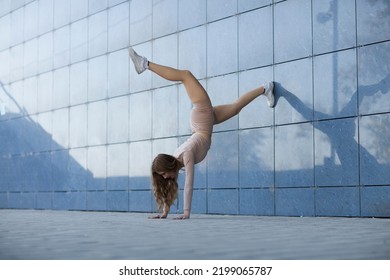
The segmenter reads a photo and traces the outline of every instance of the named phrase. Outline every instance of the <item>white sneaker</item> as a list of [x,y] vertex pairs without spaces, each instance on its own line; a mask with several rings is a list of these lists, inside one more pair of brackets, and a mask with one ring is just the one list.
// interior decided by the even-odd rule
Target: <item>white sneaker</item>
[[140,74],[146,70],[147,68],[148,70],[148,60],[144,57],[141,56],[136,53],[132,47],[131,47],[127,50],[129,51],[129,55],[135,67],[136,72],[139,74]]
[[274,86],[273,82],[268,82],[264,84],[264,88],[265,90],[263,94],[267,99],[268,106],[271,108],[273,108],[275,104],[275,102],[273,90]]

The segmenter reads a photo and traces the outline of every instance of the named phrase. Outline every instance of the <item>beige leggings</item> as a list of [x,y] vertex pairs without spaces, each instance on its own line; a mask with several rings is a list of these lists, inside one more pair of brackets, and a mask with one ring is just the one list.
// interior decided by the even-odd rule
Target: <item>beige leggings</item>
[[[212,106],[210,99],[207,93],[203,87],[190,71],[186,70],[180,70],[165,66],[149,62],[149,70],[150,70],[163,78],[167,80],[174,81],[181,81],[184,85],[191,102],[195,105],[199,103],[208,103]],[[238,114],[242,109],[252,101],[259,96],[264,93],[265,87],[261,86],[248,92],[241,96],[235,101],[232,103],[223,105],[215,106],[214,111],[215,117],[214,124],[218,124],[223,122]]]

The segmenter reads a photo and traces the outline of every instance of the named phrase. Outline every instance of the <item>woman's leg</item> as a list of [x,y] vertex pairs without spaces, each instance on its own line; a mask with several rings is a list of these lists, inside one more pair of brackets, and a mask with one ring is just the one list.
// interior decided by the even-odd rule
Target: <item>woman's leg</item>
[[148,69],[163,78],[167,80],[174,81],[181,81],[184,85],[186,89],[188,95],[190,99],[193,104],[201,102],[209,102],[211,106],[211,102],[207,93],[203,87],[190,71],[186,70],[180,70],[150,62],[149,63]]
[[236,115],[246,106],[255,99],[261,95],[265,92],[265,88],[262,86],[260,87],[248,92],[245,94],[241,96],[234,102],[230,104],[222,105],[214,107],[215,117],[215,122],[213,123],[217,124],[221,123],[231,118]]

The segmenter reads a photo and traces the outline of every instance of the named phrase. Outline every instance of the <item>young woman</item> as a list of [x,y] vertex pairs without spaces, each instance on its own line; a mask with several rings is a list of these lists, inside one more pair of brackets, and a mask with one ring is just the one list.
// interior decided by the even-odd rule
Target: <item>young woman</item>
[[167,218],[171,206],[177,197],[178,189],[177,179],[179,170],[185,167],[184,208],[184,213],[175,219],[189,219],[190,217],[194,177],[194,165],[202,161],[206,156],[211,144],[211,137],[214,124],[218,124],[223,122],[238,114],[243,108],[260,95],[264,95],[267,99],[268,104],[271,109],[274,105],[273,82],[269,82],[245,94],[232,103],[213,107],[206,91],[189,70],[180,70],[150,62],[146,58],[139,55],[131,48],[129,48],[129,55],[133,62],[137,73],[140,74],[148,69],[163,78],[170,81],[181,81],[184,85],[188,96],[193,106],[191,113],[190,123],[192,131],[192,136],[176,150],[173,155],[161,154],[157,155],[151,166],[153,191],[157,204],[161,214],[149,218]]

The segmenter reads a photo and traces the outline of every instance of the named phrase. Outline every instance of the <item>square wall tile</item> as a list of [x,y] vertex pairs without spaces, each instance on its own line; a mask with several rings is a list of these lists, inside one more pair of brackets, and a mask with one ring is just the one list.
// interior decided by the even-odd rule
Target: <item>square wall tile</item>
[[363,187],[361,190],[361,215],[369,217],[390,217],[390,186],[373,186],[371,187]]
[[240,208],[240,214],[245,215],[263,215],[270,216],[274,215],[274,189],[265,188],[267,189],[239,189],[240,195],[240,202],[239,200]]
[[129,44],[129,2],[126,2],[113,7],[108,10],[108,50],[110,51],[119,49],[127,47]]
[[11,14],[11,45],[15,45],[19,44],[23,42],[23,38],[24,20],[24,9],[15,9]]
[[53,139],[52,146],[53,150],[56,147],[60,146],[62,148],[68,148],[69,146],[69,110],[70,109],[67,108],[63,109],[57,110],[53,112],[53,126],[52,135]]
[[89,14],[93,14],[105,9],[106,9],[108,5],[107,0],[89,0]]
[[314,119],[324,119],[338,117],[357,116],[357,103],[358,99],[357,94],[357,75],[356,52],[354,49],[352,50],[343,51],[314,57]]
[[232,17],[223,20],[211,23],[207,27],[207,76],[210,77],[220,75],[237,71],[238,67],[238,49],[237,44],[238,40],[237,31],[237,17]]
[[210,189],[208,192],[208,214],[238,214],[239,210],[238,199],[238,189],[229,189],[231,190],[223,189]]
[[50,192],[38,192],[36,195],[36,208],[39,209],[52,209],[52,193]]
[[86,210],[86,192],[54,192],[53,195],[53,209],[58,210]]
[[356,12],[354,0],[339,1],[325,0],[314,0],[312,6],[313,4],[313,44],[314,54],[322,53],[356,46],[356,35],[355,12]]
[[51,161],[51,157],[50,153],[39,153],[34,160],[38,162],[36,169],[35,167],[36,172],[35,177],[36,177],[37,185],[36,187],[37,191],[41,191],[48,192],[52,190],[52,181],[53,183],[52,174],[52,170],[53,166]]
[[10,73],[10,77],[12,81],[16,81],[22,79],[23,77],[24,65],[23,60],[24,50],[24,46],[22,43],[11,48],[11,63],[10,65],[11,69]]
[[88,177],[88,184],[87,186],[88,190],[106,190],[107,164],[107,150],[105,146],[97,146],[95,147],[88,147],[87,154],[87,164],[88,170],[92,175],[92,177]]
[[207,3],[207,20],[208,22],[217,20],[226,17],[233,15],[237,13],[237,0],[208,0]]
[[117,96],[127,94],[129,91],[129,66],[130,60],[128,54],[128,49],[123,49],[118,51],[110,53],[108,56],[108,96],[112,97],[113,96]]
[[88,106],[88,145],[101,145],[107,143],[107,102],[104,100],[97,102],[89,103]]
[[28,3],[24,8],[24,40],[26,41],[33,38],[37,36],[38,32],[38,2],[31,2],[33,3]]
[[267,7],[239,15],[239,69],[243,70],[273,64],[273,33],[272,10],[272,6]]
[[70,76],[69,67],[64,67],[54,71],[53,82],[53,91],[52,108],[60,108],[69,106],[70,96],[69,91],[70,93]]
[[69,64],[70,60],[70,27],[71,26],[67,25],[54,31],[54,45],[53,60],[54,68],[57,68],[65,66]]
[[121,96],[123,97],[113,98],[108,100],[108,135],[107,135],[109,143],[113,143],[124,142],[128,140],[129,118],[129,100],[128,96]]
[[240,131],[239,137],[239,185],[241,188],[254,187],[273,187],[274,181],[274,131],[272,127],[264,128],[249,130],[244,130]]
[[208,188],[236,188],[238,184],[238,132],[236,131],[228,132],[214,133],[212,139],[212,143],[210,151],[208,153]]
[[70,48],[71,62],[73,63],[79,61],[81,61],[87,59],[88,55],[88,18],[85,18],[85,19],[78,21],[72,23],[70,27],[70,33],[71,31],[70,39],[71,43],[70,44]]
[[129,188],[132,190],[150,190],[151,186],[151,174],[150,170],[152,162],[152,158],[151,156],[152,150],[151,141],[141,141],[139,142],[133,142],[129,144]]
[[69,154],[66,150],[60,150],[51,153],[52,173],[52,184],[53,190],[58,191],[66,191],[70,184],[69,183],[70,179],[70,175],[67,169],[68,168],[70,155]]
[[107,63],[107,56],[103,55],[95,58],[88,61],[88,101],[92,101],[99,100],[103,99],[107,97],[107,88],[108,90],[107,75],[108,70]]
[[151,212],[155,210],[153,209],[152,208],[152,196],[153,196],[151,191],[132,191],[130,192],[129,193],[129,211],[140,212]]
[[272,0],[247,0],[243,1],[238,1],[238,11],[239,13],[242,12],[258,8],[272,4]]
[[23,89],[23,102],[28,114],[36,114],[37,112],[38,91],[38,80],[36,76],[24,80]]
[[[9,159],[1,157],[0,158],[0,170],[1,174],[7,174],[10,167],[9,161],[11,160]],[[5,175],[1,181],[0,182],[0,192],[7,192],[8,190],[8,184],[9,176]]]
[[87,201],[87,207],[86,205],[87,210],[96,211],[103,211],[107,210],[106,203],[107,198],[106,197],[106,192],[100,191],[88,191],[86,195]]
[[85,17],[88,15],[88,0],[71,0],[70,9],[71,16],[71,20],[72,22]]
[[72,148],[79,147],[83,147],[87,145],[87,105],[82,105],[70,107],[69,118],[69,146]]
[[81,104],[86,102],[88,98],[88,63],[85,61],[81,61],[83,62],[72,64],[70,67],[70,104],[72,105]]
[[357,41],[359,45],[363,45],[375,42],[382,41],[390,39],[390,35],[388,31],[390,28],[390,18],[388,10],[389,8],[387,1],[379,1],[362,0],[356,1],[357,17]]
[[190,1],[192,0],[178,0],[178,10],[179,8],[178,15],[178,21],[179,29],[181,30],[194,27],[200,25],[204,24],[206,22],[206,18],[207,0]]
[[390,42],[386,42],[384,43],[372,45],[360,48],[358,54],[359,68],[358,73],[359,111],[360,114],[368,114],[385,112],[389,112],[390,104]]
[[[12,94],[12,98],[6,98],[9,99],[9,100],[6,112],[8,111],[8,112],[16,114],[23,114],[22,110],[19,108],[17,104],[19,104],[23,105],[23,96],[24,86],[22,81],[18,81],[16,82],[11,84],[9,90]],[[14,118],[18,116],[16,115],[10,117],[10,118]]]
[[153,137],[157,138],[160,137],[164,137],[173,136],[177,135],[178,126],[177,113],[178,109],[177,98],[177,92],[178,90],[176,85],[157,89],[153,92],[153,116],[152,120],[153,130]]
[[[192,197],[191,213],[207,214],[207,190],[199,189],[201,190],[194,190],[193,199]],[[178,208],[182,211],[183,205],[183,201],[181,200],[180,203],[181,203],[181,207]],[[181,199],[182,199],[183,199],[183,195],[181,195]]]
[[152,159],[154,159],[158,154],[163,153],[171,155],[173,155],[175,151],[178,147],[178,139],[176,138],[164,138],[162,139],[157,139],[152,141]]
[[152,92],[142,92],[142,93],[130,95],[129,104],[129,139],[132,141],[151,138],[152,134]]
[[[269,126],[273,125],[274,117],[273,110],[270,110],[265,97],[261,97],[256,99],[242,109],[238,117],[239,119],[239,128],[243,129],[246,128]],[[266,67],[245,71],[239,73],[239,95],[241,96],[254,89],[263,85],[265,82],[273,80],[272,67]]]
[[68,165],[67,169],[69,173],[69,186],[66,188],[72,190],[85,191],[87,188],[87,179],[93,177],[91,173],[87,171],[87,148],[80,148],[78,149],[73,149],[69,150],[69,158]]
[[309,121],[313,120],[313,101],[312,78],[312,58],[299,60],[283,64],[279,64],[275,66],[275,87],[274,92],[276,96],[275,119],[276,124],[285,124],[299,122]]
[[178,19],[178,0],[153,0],[153,38],[159,37],[176,32],[178,28],[177,24],[178,22],[177,17]]
[[53,32],[50,32],[43,35],[38,38],[38,71],[41,73],[46,72],[44,71],[52,70],[53,65],[54,45]]
[[299,124],[276,127],[275,132],[275,187],[295,187],[314,186],[314,168],[313,145],[313,129],[312,125],[308,123]]
[[107,190],[128,190],[129,178],[129,160],[128,143],[123,144],[109,145],[107,149]]
[[37,89],[38,82],[37,81],[37,77],[32,77],[30,78],[25,80],[24,83],[24,105],[26,109],[29,114],[33,114],[37,113],[37,94],[38,96]]
[[107,199],[107,210],[110,211],[128,211],[129,207],[129,193],[126,191],[109,191],[106,193]]
[[39,39],[35,38],[25,43],[24,50],[24,56],[23,69],[24,67],[23,73],[24,77],[29,77],[37,74],[38,72],[38,40]]
[[306,57],[312,54],[311,5],[311,0],[291,0],[275,4],[274,9],[274,40],[275,62],[281,62]]
[[38,30],[39,34],[42,34],[53,29],[54,27],[54,4],[53,0],[40,0],[39,3],[39,9],[38,14],[42,15],[46,15],[43,17],[38,17]]
[[8,203],[8,193],[0,193],[0,209],[2,209],[9,208]]
[[315,181],[317,186],[353,186],[358,185],[359,176],[358,171],[358,144],[356,140],[358,135],[354,119],[341,119],[315,123],[315,129],[314,133],[315,137]]
[[[8,84],[10,81],[10,69],[11,53],[9,49],[4,49],[6,50],[0,51],[0,58],[2,61],[2,63],[0,67],[0,79],[1,79],[3,84]],[[0,20],[1,22],[1,18]]]
[[359,197],[360,196],[358,187],[342,187],[322,188],[316,188],[316,216],[360,216]]
[[70,19],[70,14],[71,10],[70,6],[71,2],[69,1],[54,0],[54,27],[56,28],[60,27],[69,23]]
[[390,114],[385,114],[381,115],[374,115],[361,117],[360,122],[359,140],[360,162],[360,179],[362,185],[383,185],[390,181],[390,136]]
[[[0,14],[1,14],[0,23],[0,30],[4,37],[0,44],[0,48],[1,50],[6,49],[11,45],[11,15],[9,12],[9,10],[5,11],[2,11]],[[6,6],[4,5],[2,5],[2,6],[0,9]],[[202,2],[206,3],[206,0],[205,0]],[[191,2],[193,1],[189,1],[187,2]]]
[[107,52],[108,43],[108,23],[107,25],[108,20],[107,11],[103,9],[103,11],[96,13],[89,17],[88,34],[89,34],[88,39],[89,45],[88,43],[89,50],[88,48],[88,53],[89,57],[94,57],[103,54]]
[[38,98],[38,112],[42,112],[46,111],[51,110],[52,105],[53,83],[53,74],[52,72],[48,72],[38,76],[38,93],[39,91]]
[[314,216],[315,212],[314,207],[315,201],[314,189],[310,188],[283,188],[275,190],[275,203],[276,215],[287,216]]
[[153,0],[131,0],[130,3],[130,44],[132,45],[147,41],[153,38],[152,29],[153,31]]

